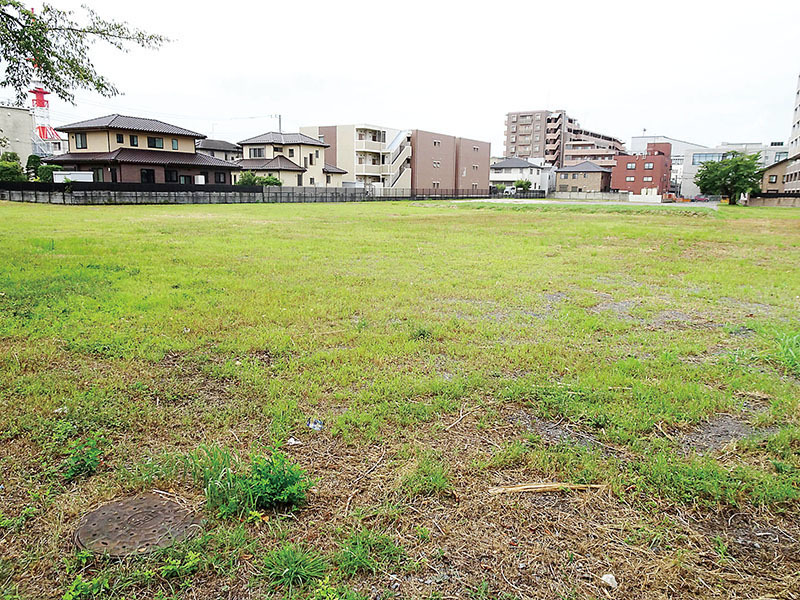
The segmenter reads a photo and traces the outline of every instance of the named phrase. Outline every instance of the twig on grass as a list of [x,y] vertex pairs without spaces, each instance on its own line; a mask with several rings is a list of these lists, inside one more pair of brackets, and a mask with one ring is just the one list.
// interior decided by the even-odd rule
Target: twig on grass
[[535,493],[550,492],[554,492],[566,490],[576,490],[599,489],[604,488],[606,485],[596,484],[577,484],[555,483],[535,483],[533,484],[521,484],[509,486],[502,486],[489,488],[488,492],[494,495],[506,493],[512,493],[531,492]]

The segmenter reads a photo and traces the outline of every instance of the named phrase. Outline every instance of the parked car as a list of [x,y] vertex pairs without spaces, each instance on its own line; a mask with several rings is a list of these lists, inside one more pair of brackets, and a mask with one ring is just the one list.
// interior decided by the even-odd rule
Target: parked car
[[709,200],[710,199],[706,196],[702,195],[697,195],[691,200],[694,202],[708,202]]
[[514,186],[509,186],[507,187],[506,187],[503,193],[504,196],[515,196],[518,189]]

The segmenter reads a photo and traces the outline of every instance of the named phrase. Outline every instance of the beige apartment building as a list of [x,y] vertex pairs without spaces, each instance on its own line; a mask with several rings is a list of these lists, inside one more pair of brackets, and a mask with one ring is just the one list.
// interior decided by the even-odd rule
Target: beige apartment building
[[762,175],[761,192],[777,193],[781,193],[785,191],[785,187],[787,174],[787,168],[791,163],[791,159],[787,158],[771,165],[764,170]]
[[284,186],[299,187],[303,186],[316,187],[342,187],[342,177],[347,171],[326,162],[325,150],[330,146],[324,142],[301,133],[268,132],[242,141],[237,144],[242,148],[243,158],[234,162],[244,171],[251,171],[260,176],[273,176],[279,179]]
[[610,157],[624,151],[624,145],[619,139],[582,128],[576,119],[571,117],[563,110],[550,111],[545,110],[511,112],[506,114],[504,148],[506,157],[515,157],[527,160],[541,158],[547,163],[558,167],[579,164],[588,160],[604,166],[613,166]]
[[792,116],[792,124],[789,145],[789,154],[790,162],[786,168],[784,191],[789,192],[800,192],[800,77],[798,77],[798,84],[794,102],[794,108]]
[[432,189],[453,190],[487,189],[489,185],[490,144],[486,142],[420,130],[405,130],[365,124],[353,125],[313,126],[301,127],[301,132],[326,144],[326,161],[342,168],[349,172],[343,184],[347,186],[369,186],[400,189]]

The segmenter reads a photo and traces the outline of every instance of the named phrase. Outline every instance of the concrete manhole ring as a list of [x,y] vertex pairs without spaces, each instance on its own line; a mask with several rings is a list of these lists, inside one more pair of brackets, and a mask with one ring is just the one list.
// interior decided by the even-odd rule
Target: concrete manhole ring
[[80,548],[112,557],[120,557],[132,555],[145,554],[189,538],[199,531],[201,522],[195,513],[175,502],[153,493],[145,493],[138,496],[104,504],[83,516],[74,535],[75,544]]

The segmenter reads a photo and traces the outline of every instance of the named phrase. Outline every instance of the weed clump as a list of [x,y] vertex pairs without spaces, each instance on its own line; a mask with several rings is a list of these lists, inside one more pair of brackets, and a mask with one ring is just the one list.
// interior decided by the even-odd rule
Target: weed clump
[[208,507],[219,512],[221,516],[239,515],[247,512],[277,507],[296,507],[305,501],[307,490],[313,485],[304,470],[277,450],[266,456],[253,455],[248,468],[240,456],[230,449],[212,446],[204,446],[186,457],[186,468],[191,477],[203,486]]
[[420,456],[414,471],[403,477],[401,484],[409,496],[432,496],[448,492],[451,488],[448,470],[445,464],[439,459],[435,453],[427,452]]
[[377,573],[379,569],[388,567],[401,565],[406,556],[404,549],[394,543],[391,537],[387,535],[371,531],[366,528],[352,532],[340,545],[340,549],[336,560],[342,572],[348,575],[352,576],[360,572]]
[[320,579],[325,575],[327,564],[324,558],[314,551],[299,545],[286,545],[270,552],[263,558],[263,573],[279,586],[288,588],[290,598],[292,588],[301,585]]
[[83,476],[89,476],[95,473],[99,467],[103,456],[103,452],[102,447],[105,443],[105,439],[101,437],[90,437],[83,441],[75,441],[70,444],[70,452],[64,462],[64,478],[68,481],[72,481]]

